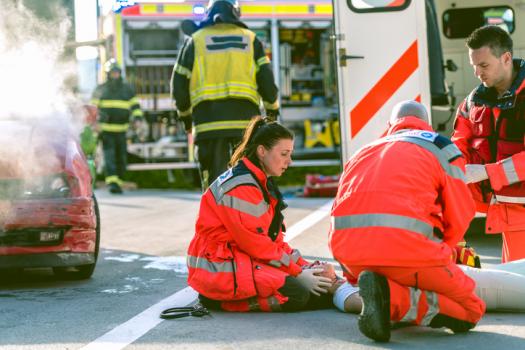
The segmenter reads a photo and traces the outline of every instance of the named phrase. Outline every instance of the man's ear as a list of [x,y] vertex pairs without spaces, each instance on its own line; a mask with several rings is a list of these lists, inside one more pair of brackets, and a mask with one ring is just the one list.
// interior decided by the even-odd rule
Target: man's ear
[[504,63],[509,64],[511,64],[511,66],[513,62],[513,58],[511,53],[507,51],[503,55]]

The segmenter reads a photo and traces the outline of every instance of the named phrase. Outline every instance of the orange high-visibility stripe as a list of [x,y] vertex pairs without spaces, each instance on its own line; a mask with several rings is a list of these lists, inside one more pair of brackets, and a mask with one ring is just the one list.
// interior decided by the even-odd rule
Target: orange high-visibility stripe
[[419,65],[418,58],[417,39],[410,46],[394,64],[372,88],[367,94],[355,107],[350,113],[351,125],[351,134],[354,138],[359,132],[372,118],[378,111],[392,96],[401,86],[417,69]]

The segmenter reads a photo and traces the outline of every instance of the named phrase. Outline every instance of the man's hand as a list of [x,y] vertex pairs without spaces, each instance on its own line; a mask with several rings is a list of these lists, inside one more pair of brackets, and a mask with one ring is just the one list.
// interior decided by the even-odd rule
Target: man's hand
[[475,183],[488,179],[488,175],[484,165],[480,164],[467,164],[466,167],[466,173],[467,183]]

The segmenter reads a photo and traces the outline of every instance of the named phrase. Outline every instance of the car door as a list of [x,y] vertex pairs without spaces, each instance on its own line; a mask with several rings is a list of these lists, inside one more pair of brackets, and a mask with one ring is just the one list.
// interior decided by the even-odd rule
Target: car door
[[417,0],[334,0],[335,36],[337,53],[339,97],[343,163],[358,149],[365,144],[378,138],[387,131],[387,121],[392,107],[401,100],[415,99],[430,107],[430,100],[425,10],[425,2]]

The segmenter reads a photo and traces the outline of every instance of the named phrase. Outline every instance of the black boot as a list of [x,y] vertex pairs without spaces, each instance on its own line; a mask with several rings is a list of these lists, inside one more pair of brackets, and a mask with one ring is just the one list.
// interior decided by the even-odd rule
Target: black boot
[[116,183],[110,183],[109,186],[109,192],[113,194],[122,194],[123,192],[121,187]]
[[475,327],[476,324],[461,320],[442,314],[437,314],[432,320],[429,325],[429,327],[434,328],[440,328],[445,327],[451,329],[455,333],[462,333],[467,332],[471,329]]
[[388,342],[391,334],[390,317],[390,294],[387,279],[383,276],[370,271],[363,271],[359,276],[358,284],[360,289],[359,293],[363,301],[363,307],[358,320],[358,325],[361,332],[366,336],[378,342]]

